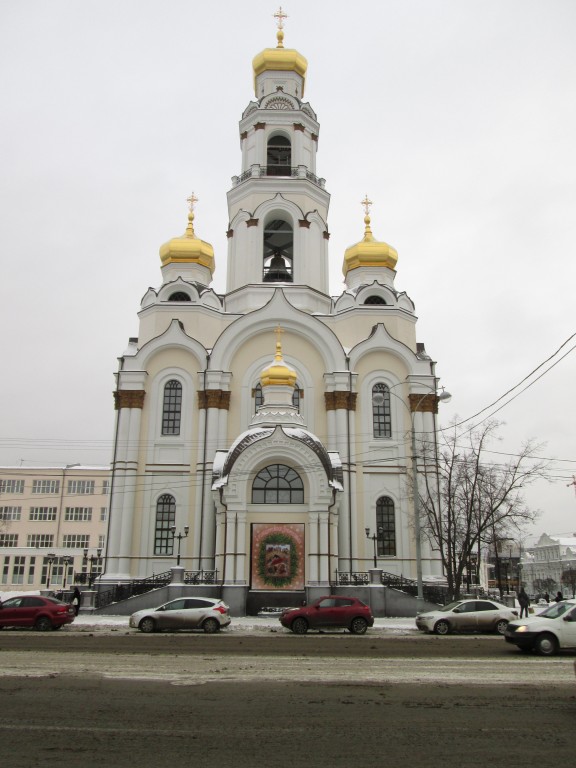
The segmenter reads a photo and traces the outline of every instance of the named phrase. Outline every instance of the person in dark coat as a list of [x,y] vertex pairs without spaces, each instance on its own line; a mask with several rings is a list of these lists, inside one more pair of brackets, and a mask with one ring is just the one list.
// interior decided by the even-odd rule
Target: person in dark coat
[[520,606],[520,618],[524,617],[528,617],[528,609],[530,604],[530,600],[525,590],[522,586],[518,595],[518,602]]
[[77,616],[79,612],[80,605],[81,599],[81,593],[77,586],[76,588],[75,586],[71,602],[74,608],[75,614]]
[[559,602],[563,600],[564,599],[562,593],[559,591],[558,591],[555,598],[555,602]]

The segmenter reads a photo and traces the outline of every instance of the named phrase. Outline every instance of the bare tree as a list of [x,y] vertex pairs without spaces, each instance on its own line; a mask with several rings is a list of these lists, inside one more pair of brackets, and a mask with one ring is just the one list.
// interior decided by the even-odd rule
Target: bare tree
[[455,425],[443,433],[443,443],[440,449],[428,443],[423,446],[423,455],[429,468],[433,452],[437,460],[438,472],[425,471],[420,507],[422,513],[421,530],[440,553],[450,593],[454,598],[460,594],[465,569],[472,555],[479,564],[487,544],[504,539],[517,538],[519,532],[526,524],[534,521],[538,514],[526,506],[522,496],[522,489],[543,476],[547,463],[533,456],[540,447],[531,442],[524,445],[519,454],[512,457],[505,463],[494,463],[489,460],[489,446],[497,437],[498,422],[484,423],[480,429],[461,433]]

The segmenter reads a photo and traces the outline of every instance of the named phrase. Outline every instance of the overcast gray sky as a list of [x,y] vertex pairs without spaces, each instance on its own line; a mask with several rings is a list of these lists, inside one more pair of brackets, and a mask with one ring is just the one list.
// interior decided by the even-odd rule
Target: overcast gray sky
[[[238,120],[253,95],[251,60],[258,51],[275,45],[275,0],[161,0],[0,0],[0,245],[3,270],[0,291],[3,372],[0,381],[0,464],[109,463],[113,429],[113,372],[130,336],[138,335],[137,310],[147,287],[160,285],[159,245],[185,230],[188,194],[197,194],[196,234],[214,245],[217,264],[214,287],[223,293],[226,269],[227,189],[240,168]],[[442,423],[475,415],[554,354],[576,330],[574,303],[576,222],[576,2],[560,0],[286,0],[285,46],[297,48],[309,62],[305,97],[318,114],[321,125],[317,170],[332,196],[330,214],[331,293],[342,292],[341,264],[345,248],[363,236],[363,195],[372,198],[372,231],[399,251],[396,285],[416,302],[419,341],[423,341],[453,399],[442,407]],[[576,532],[576,493],[568,484],[575,471],[575,338],[537,372],[545,375],[496,414],[504,423],[496,450],[514,454],[529,437],[545,443],[541,455],[554,458],[549,481],[527,491],[526,500],[543,514],[534,532]]]

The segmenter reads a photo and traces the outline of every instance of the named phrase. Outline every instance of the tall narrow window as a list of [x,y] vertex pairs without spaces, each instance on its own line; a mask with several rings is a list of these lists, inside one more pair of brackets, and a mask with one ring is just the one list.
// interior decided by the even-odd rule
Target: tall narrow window
[[261,384],[257,383],[254,389],[255,409],[255,413],[257,413],[259,408],[263,405],[263,393]]
[[293,231],[291,225],[284,220],[276,219],[266,223],[264,230],[263,255],[263,281],[268,282],[293,282]]
[[301,478],[293,469],[285,465],[277,464],[271,465],[260,471],[253,482],[252,493],[252,503],[278,504],[300,504],[304,502],[304,490]]
[[284,136],[277,135],[272,137],[268,140],[267,149],[267,176],[291,176],[291,147],[290,140]]
[[391,437],[391,420],[390,391],[387,385],[379,383],[373,387],[372,392],[373,433],[375,438]]
[[182,387],[181,383],[175,380],[171,380],[164,386],[163,412],[162,419],[162,435],[179,435],[180,431],[182,396]]
[[395,514],[394,504],[393,500],[388,497],[382,497],[378,499],[376,506],[376,523],[378,534],[378,539],[377,543],[379,556],[396,556],[396,537]]
[[156,508],[155,542],[154,547],[154,555],[173,555],[174,539],[172,531],[175,521],[176,504],[173,496],[169,494],[163,494],[158,500]]
[[300,408],[301,390],[296,382],[294,389],[292,397],[292,404],[300,413]]

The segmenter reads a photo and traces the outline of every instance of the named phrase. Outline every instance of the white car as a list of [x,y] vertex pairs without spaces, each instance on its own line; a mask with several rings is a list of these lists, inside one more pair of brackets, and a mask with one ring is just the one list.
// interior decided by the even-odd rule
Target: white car
[[174,630],[189,629],[201,629],[206,633],[214,633],[229,625],[231,621],[228,606],[221,600],[217,599],[193,597],[183,597],[171,601],[157,608],[140,610],[131,615],[129,621],[129,626],[147,633],[168,629]]
[[416,616],[416,625],[419,630],[444,635],[454,632],[496,632],[503,635],[509,622],[517,618],[519,612],[493,600],[483,599],[466,599],[456,601],[430,612],[421,613]]
[[556,654],[560,649],[571,648],[576,648],[576,598],[551,604],[547,609],[535,616],[510,623],[505,633],[505,639],[507,643],[515,644],[521,650],[527,652],[534,650],[541,655],[548,656]]

